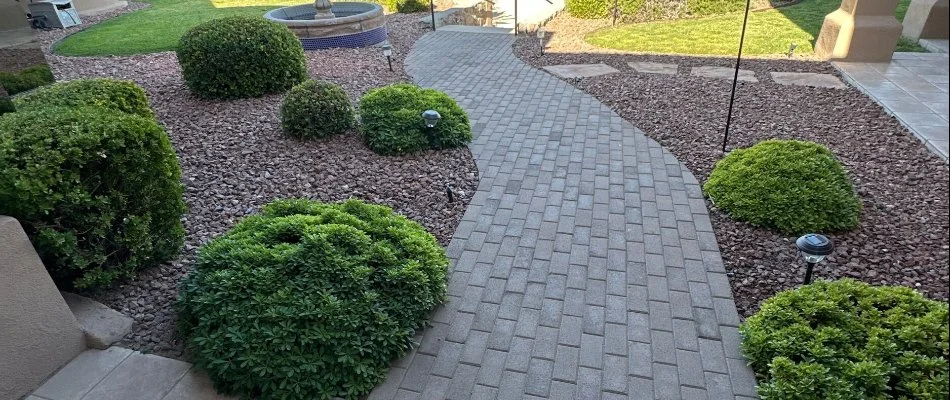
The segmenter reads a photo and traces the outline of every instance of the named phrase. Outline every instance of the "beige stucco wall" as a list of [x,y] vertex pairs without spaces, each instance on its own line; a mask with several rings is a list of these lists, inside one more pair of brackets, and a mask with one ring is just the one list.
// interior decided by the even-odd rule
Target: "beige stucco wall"
[[0,48],[10,47],[22,45],[30,42],[34,39],[35,35],[26,18],[24,10],[21,4],[12,0],[0,0]]
[[78,10],[81,17],[97,15],[127,5],[127,1],[107,0],[73,0],[74,7]]
[[33,390],[49,376],[85,349],[85,339],[82,330],[54,284],[20,225],[14,218],[0,215],[0,399],[17,399]]
[[821,59],[830,60],[869,62],[890,62],[903,28],[895,16],[898,0],[843,0],[839,9],[826,16],[822,28],[816,41],[815,52]]
[[905,16],[903,23],[903,36],[916,40],[919,39],[946,39],[950,38],[950,1],[946,0],[912,0]]

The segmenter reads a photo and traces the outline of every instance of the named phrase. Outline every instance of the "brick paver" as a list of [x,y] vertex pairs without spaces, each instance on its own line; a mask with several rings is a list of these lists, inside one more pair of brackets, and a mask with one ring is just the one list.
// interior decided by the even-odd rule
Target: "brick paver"
[[449,92],[469,114],[475,136],[471,148],[479,169],[481,182],[447,250],[453,264],[449,281],[449,302],[433,314],[432,325],[420,337],[420,346],[409,356],[395,363],[386,382],[376,389],[370,398],[470,399],[475,398],[523,399],[530,398],[732,399],[755,396],[754,378],[738,351],[738,317],[698,181],[672,155],[597,100],[549,74],[522,63],[511,52],[511,35],[435,31],[421,38],[407,58],[407,70],[420,85]]

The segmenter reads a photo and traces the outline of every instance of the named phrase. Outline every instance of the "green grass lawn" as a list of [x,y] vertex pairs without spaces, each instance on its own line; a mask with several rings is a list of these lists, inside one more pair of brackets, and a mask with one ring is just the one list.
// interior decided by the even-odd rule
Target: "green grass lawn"
[[[736,53],[743,19],[742,12],[702,18],[632,24],[602,29],[589,34],[586,40],[593,45],[606,48],[639,52],[718,55],[732,55]],[[771,56],[787,54],[790,43],[797,43],[796,54],[809,56],[814,53],[813,44],[821,28],[825,16],[838,8],[841,1],[817,0],[804,0],[800,3],[787,7],[750,13],[743,53],[748,55]],[[918,44],[902,39],[897,51],[924,51]],[[902,21],[910,0],[901,0],[897,14],[898,19]]]
[[129,55],[174,50],[180,37],[190,28],[202,22],[216,18],[237,15],[262,16],[266,11],[281,6],[308,3],[312,0],[139,0],[151,4],[150,8],[123,15],[93,26],[67,38],[56,46],[55,51],[60,54],[78,56],[109,55]]

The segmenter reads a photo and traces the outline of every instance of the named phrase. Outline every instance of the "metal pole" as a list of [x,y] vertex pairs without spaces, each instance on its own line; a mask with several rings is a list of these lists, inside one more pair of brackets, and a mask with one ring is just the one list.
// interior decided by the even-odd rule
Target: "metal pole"
[[392,72],[394,72],[391,59],[392,60],[391,56],[387,56],[387,58],[389,69]]
[[618,14],[618,0],[614,0],[613,13],[613,20],[612,25],[616,25],[616,22]]
[[514,0],[514,35],[517,36],[518,30],[518,1]]
[[738,78],[739,74],[742,51],[748,18],[751,4],[751,0],[747,0],[747,3],[742,28],[738,53],[735,69],[734,81],[733,81],[729,107],[722,147],[722,152],[725,153],[727,145],[733,110]]
[[430,8],[431,18],[432,30],[435,31],[436,29],[435,17],[434,12],[434,0],[430,0]]
[[806,263],[807,265],[806,273],[804,281],[804,284],[810,284],[812,278],[813,268],[815,264],[813,263]]

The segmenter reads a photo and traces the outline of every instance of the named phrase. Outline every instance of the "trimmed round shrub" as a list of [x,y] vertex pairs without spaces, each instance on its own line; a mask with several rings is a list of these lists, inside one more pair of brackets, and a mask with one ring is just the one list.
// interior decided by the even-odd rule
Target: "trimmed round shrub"
[[412,335],[445,296],[448,261],[443,249],[423,227],[386,207],[353,200],[330,204],[306,200],[278,200],[264,207],[260,215],[245,218],[230,231],[199,249],[195,270],[183,281],[178,302],[180,328],[195,364],[205,370],[220,391],[252,398],[271,399],[301,399],[360,398],[384,379],[390,362],[410,349]]
[[0,85],[11,95],[27,91],[45,85],[52,83],[55,79],[50,68],[46,65],[37,65],[28,67],[16,72],[0,71]]
[[[387,155],[406,154],[429,148],[433,149],[452,148],[466,145],[472,138],[468,116],[451,97],[440,91],[432,89],[426,89],[410,84],[396,84],[368,91],[360,100],[361,131],[368,146],[377,153]],[[420,114],[431,108],[440,113],[441,119],[433,130],[432,137],[427,136],[425,123]]]
[[16,103],[18,110],[39,110],[50,107],[63,106],[69,107],[86,106],[102,107],[150,118],[154,118],[154,113],[149,106],[145,91],[132,81],[126,81],[103,78],[94,78],[90,79],[80,79],[67,82],[62,82],[38,89],[17,99]]
[[830,150],[818,143],[790,140],[767,140],[748,148],[734,150],[716,164],[703,189],[716,205],[735,219],[748,222],[754,225],[774,228],[786,234],[793,235],[811,232],[827,232],[851,229],[858,225],[861,206],[846,172]]
[[298,39],[286,26],[260,18],[236,16],[207,21],[189,30],[181,37],[177,50],[177,56],[186,85],[200,97],[218,99],[257,97],[270,93],[284,92],[307,78],[306,62],[301,44]]
[[424,11],[429,11],[429,3],[421,0],[372,0],[369,2],[380,4],[387,12],[410,13]]
[[823,281],[780,293],[762,304],[760,311],[745,321],[740,330],[743,336],[742,349],[758,377],[759,395],[764,399],[927,399],[948,399],[948,303],[931,301],[912,289],[901,287],[876,287],[851,280],[832,281]]
[[353,127],[355,120],[353,108],[346,93],[340,86],[330,82],[317,80],[309,80],[292,88],[285,98],[280,108],[281,128],[286,135],[299,138],[322,138],[330,135],[342,133]]
[[53,107],[42,110],[26,110],[4,115],[0,120],[0,214],[9,215],[19,220],[51,275],[61,288],[99,288],[109,285],[114,279],[130,277],[139,269],[156,265],[175,257],[183,243],[184,233],[180,218],[185,210],[178,160],[167,136],[154,119],[96,107]]

